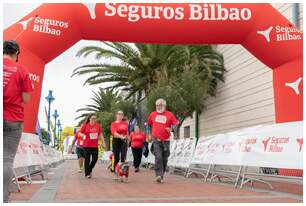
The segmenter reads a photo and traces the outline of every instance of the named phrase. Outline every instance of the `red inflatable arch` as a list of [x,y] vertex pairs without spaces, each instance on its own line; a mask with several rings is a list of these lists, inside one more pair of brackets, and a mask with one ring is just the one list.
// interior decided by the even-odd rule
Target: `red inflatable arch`
[[269,4],[191,4],[187,3],[177,4],[153,4],[149,3],[133,4],[84,4],[67,3],[63,4],[44,4],[4,31],[4,39],[16,39],[21,46],[20,62],[29,68],[35,90],[32,95],[31,104],[26,106],[25,124],[24,132],[34,133],[40,98],[45,65],[81,39],[109,41],[181,44],[241,44],[257,58],[273,70],[273,80],[276,122],[285,122],[302,120],[302,33],[294,27],[291,23]]

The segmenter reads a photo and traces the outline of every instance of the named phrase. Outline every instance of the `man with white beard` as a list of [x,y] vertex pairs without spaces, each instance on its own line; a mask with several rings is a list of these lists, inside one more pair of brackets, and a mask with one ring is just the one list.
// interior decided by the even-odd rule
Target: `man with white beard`
[[156,180],[158,183],[162,183],[164,179],[164,174],[166,170],[167,166],[168,158],[170,154],[170,139],[171,131],[177,126],[178,122],[176,118],[172,112],[166,110],[166,101],[163,99],[158,99],[156,102],[156,111],[150,113],[148,120],[148,124],[151,128],[151,134],[149,139],[153,138],[153,153],[155,157],[155,166]]

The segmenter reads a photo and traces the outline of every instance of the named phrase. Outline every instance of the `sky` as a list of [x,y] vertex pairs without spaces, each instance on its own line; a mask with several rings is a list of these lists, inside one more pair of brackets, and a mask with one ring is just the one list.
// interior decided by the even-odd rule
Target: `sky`
[[[48,91],[52,89],[55,99],[51,105],[51,115],[56,108],[59,114],[59,118],[63,127],[76,125],[78,121],[74,119],[78,116],[76,110],[83,107],[87,104],[91,103],[90,99],[92,95],[92,91],[96,91],[99,86],[83,86],[84,81],[86,80],[86,76],[78,76],[71,78],[72,71],[77,67],[82,65],[96,63],[97,61],[93,57],[81,58],[74,57],[79,49],[85,46],[101,44],[100,42],[94,41],[88,41],[82,40],[76,44],[52,61],[46,65],[45,70],[38,118],[42,127],[47,129],[47,123],[44,111],[44,107],[47,107],[47,102],[44,98],[48,95]],[[39,6],[40,4],[35,3],[31,4],[11,3],[5,3],[3,6],[4,13],[3,14],[3,27],[6,28],[18,21],[24,16]]]

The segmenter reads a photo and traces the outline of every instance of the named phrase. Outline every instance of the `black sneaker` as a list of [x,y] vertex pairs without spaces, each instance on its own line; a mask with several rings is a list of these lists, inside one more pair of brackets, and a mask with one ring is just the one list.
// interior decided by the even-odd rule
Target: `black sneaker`
[[140,171],[139,168],[135,168],[135,173],[139,172]]

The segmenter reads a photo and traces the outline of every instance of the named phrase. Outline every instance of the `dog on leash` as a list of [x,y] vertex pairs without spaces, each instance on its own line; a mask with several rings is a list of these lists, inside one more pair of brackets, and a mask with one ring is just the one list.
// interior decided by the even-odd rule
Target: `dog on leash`
[[128,163],[124,162],[120,162],[116,165],[116,169],[115,171],[118,177],[121,182],[126,182],[128,181],[129,171],[129,167]]

